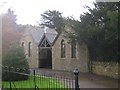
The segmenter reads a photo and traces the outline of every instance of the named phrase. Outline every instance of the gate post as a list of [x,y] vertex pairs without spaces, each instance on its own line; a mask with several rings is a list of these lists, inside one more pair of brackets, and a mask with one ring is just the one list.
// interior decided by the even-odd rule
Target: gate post
[[75,81],[75,90],[80,90],[79,87],[79,81],[78,83],[79,79],[78,81],[79,72],[77,68],[72,72],[74,73]]
[[[10,80],[9,79],[10,86],[10,90],[12,90],[12,81],[10,77],[9,76]],[[11,70],[10,71],[10,66],[8,69],[9,74]]]
[[34,84],[35,88],[34,86],[35,90],[36,90],[36,81],[35,76],[36,78],[35,74],[36,76],[35,70],[33,71],[34,73]]

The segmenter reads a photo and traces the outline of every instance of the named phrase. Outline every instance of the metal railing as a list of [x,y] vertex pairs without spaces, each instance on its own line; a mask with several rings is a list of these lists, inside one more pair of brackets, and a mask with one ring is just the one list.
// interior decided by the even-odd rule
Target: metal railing
[[[41,73],[36,70],[31,70],[31,73],[29,74],[25,73],[21,73],[18,71],[14,71],[9,68],[7,71],[7,69],[3,69],[3,72],[10,73],[12,73],[21,75],[25,76],[23,75],[27,76],[26,75],[28,76],[30,80],[28,84],[31,84],[27,87],[24,87],[25,83],[25,80],[20,81],[21,83],[20,82],[18,86],[18,81],[14,81],[11,79],[7,81],[7,86],[5,85],[6,83],[6,81],[4,81],[2,82],[2,86],[3,90],[6,88],[9,88],[9,90],[18,90],[20,88],[25,88],[23,89],[27,88],[25,89],[29,88],[33,88],[35,90],[43,90],[45,89],[50,90],[54,88],[55,89],[71,90],[80,90],[78,82],[79,81],[78,79],[78,75],[79,73],[77,69],[74,70],[72,76],[73,77],[63,76],[65,75],[61,76],[63,75],[57,75],[51,74],[53,75],[49,74],[51,75],[44,73],[46,74],[42,73]],[[8,73],[7,75],[9,75]],[[30,86],[32,87],[29,87]]]

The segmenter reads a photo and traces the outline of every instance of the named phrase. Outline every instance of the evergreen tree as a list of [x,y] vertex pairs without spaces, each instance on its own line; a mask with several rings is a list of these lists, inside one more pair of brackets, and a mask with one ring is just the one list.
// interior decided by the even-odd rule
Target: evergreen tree
[[17,42],[19,42],[21,34],[17,29],[18,29],[18,25],[16,23],[16,15],[14,15],[14,12],[10,9],[9,8],[7,13],[2,15],[2,54],[5,55],[7,53],[8,49],[11,49],[9,48]]
[[50,28],[54,28],[58,33],[62,33],[61,32],[64,28],[64,24],[63,20],[62,13],[58,12],[60,11],[52,10],[54,11],[47,10],[49,11],[45,11],[42,15],[41,13],[42,18],[42,22],[41,25],[44,25]]
[[118,6],[118,2],[96,2],[98,3],[94,3],[95,8],[91,9],[90,7],[86,6],[86,7],[89,11],[80,16],[80,22],[78,21],[72,20],[72,26],[75,31],[75,33],[74,34],[70,33],[69,36],[73,38],[73,34],[75,36],[74,38],[80,43],[85,42],[88,46],[90,52],[89,53],[92,59],[105,60],[118,60],[118,11],[119,7]]
[[2,69],[2,80],[24,80],[29,78],[27,77],[29,76],[25,75],[19,73],[29,74],[29,66],[25,55],[24,50],[20,47],[13,46],[15,47],[11,47],[8,51],[7,54],[3,57],[2,64],[3,68]]

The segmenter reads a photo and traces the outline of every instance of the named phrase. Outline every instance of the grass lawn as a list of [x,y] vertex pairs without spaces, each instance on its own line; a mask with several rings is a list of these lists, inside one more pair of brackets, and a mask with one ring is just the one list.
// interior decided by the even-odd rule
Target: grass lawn
[[[60,81],[53,78],[43,77],[37,77],[35,78],[36,82],[36,86],[39,88],[65,88],[65,87]],[[13,81],[12,84],[12,88],[35,88],[34,79],[31,75],[28,80],[18,81]],[[4,81],[2,82],[3,88],[10,88],[10,82],[6,81]]]

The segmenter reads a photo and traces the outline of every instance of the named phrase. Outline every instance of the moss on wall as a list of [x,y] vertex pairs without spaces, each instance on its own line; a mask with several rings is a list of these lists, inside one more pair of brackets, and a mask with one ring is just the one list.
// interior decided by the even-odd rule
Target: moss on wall
[[92,65],[92,72],[96,74],[110,77],[115,78],[120,78],[118,71],[120,67],[118,63],[116,62],[100,62],[94,61]]

